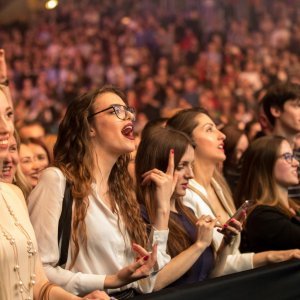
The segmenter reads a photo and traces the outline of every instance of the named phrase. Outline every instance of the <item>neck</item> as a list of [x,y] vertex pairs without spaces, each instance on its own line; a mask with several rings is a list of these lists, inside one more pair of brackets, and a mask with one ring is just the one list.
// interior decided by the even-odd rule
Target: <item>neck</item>
[[199,160],[196,156],[194,167],[194,179],[206,189],[210,186],[212,177],[216,167],[217,166],[213,163],[208,162],[210,161],[202,161],[200,158]]
[[175,204],[175,198],[171,198],[170,201],[170,210],[174,212],[178,212],[177,211]]
[[276,124],[274,127],[273,133],[272,133],[273,135],[282,136],[287,139],[287,140],[290,144],[293,150],[295,142],[296,134],[291,133],[287,132],[286,131],[281,125],[282,124]]
[[107,186],[109,177],[112,169],[118,158],[119,157],[114,154],[109,153],[101,148],[97,147],[95,147],[94,158],[94,175],[97,185],[103,186]]
[[278,195],[280,198],[281,202],[284,206],[285,207],[288,209],[290,209],[290,207],[288,199],[288,189],[286,187],[280,186],[278,188]]

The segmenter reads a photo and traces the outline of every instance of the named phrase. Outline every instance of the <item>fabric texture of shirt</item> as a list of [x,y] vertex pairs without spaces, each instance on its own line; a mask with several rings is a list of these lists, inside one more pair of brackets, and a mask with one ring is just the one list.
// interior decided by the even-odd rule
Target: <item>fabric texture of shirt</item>
[[[246,270],[253,269],[253,257],[254,253],[240,253],[238,248],[240,244],[240,235],[238,235],[235,240],[233,246],[233,253],[227,257],[223,275],[237,272]],[[186,194],[183,200],[184,204],[192,209],[198,218],[202,215],[209,215],[215,218],[216,217],[211,209],[201,197],[199,194],[195,192],[188,188]],[[226,200],[221,188],[216,181],[212,178],[212,184],[216,192],[219,199],[223,205],[229,216],[232,216],[234,212],[230,208]],[[215,227],[213,234],[213,242],[217,250],[220,246],[223,238],[223,234],[219,233]],[[190,180],[189,185],[200,191],[204,195],[207,197],[207,192],[204,187],[194,180]]]
[[[50,167],[42,172],[39,182],[30,195],[28,199],[30,216],[36,235],[41,258],[43,265],[49,280],[61,286],[72,293],[81,295],[86,294],[94,290],[103,290],[106,275],[116,274],[120,269],[134,262],[135,258],[128,234],[124,227],[124,224],[120,218],[120,232],[119,228],[117,215],[112,212],[101,199],[98,194],[96,188],[96,184],[92,186],[92,194],[88,196],[89,201],[89,205],[85,219],[87,239],[87,251],[80,243],[80,250],[74,266],[69,270],[71,259],[71,244],[70,242],[68,257],[65,268],[60,267],[56,265],[59,259],[58,232],[58,224],[61,213],[65,187],[66,185],[66,178],[58,168]],[[152,243],[158,243],[157,268],[160,269],[171,259],[166,253],[166,247],[168,235],[168,230],[162,231],[153,230],[152,234],[153,238]],[[152,291],[155,282],[156,276],[150,276],[127,285],[119,289],[115,289],[105,290],[109,293],[129,288],[133,288],[142,293],[147,293]]]
[[[4,229],[7,232],[14,238],[17,251],[18,260],[17,262],[16,259],[13,248],[0,229],[0,300],[18,300],[24,299],[25,293],[22,295],[16,287],[19,281],[17,274],[14,270],[14,266],[18,262],[19,266],[19,270],[21,278],[26,286],[30,282],[32,273],[28,267],[29,263],[28,259],[27,244],[27,239],[20,229],[15,225],[15,221],[10,214],[2,197],[4,197],[7,203],[11,208],[18,221],[26,231],[30,237],[35,249],[37,249],[36,239],[35,241],[34,231],[30,222],[26,205],[24,198],[21,198],[22,191],[19,196],[16,191],[17,187],[4,183],[0,183],[0,211],[1,213],[0,224]],[[38,266],[37,261],[38,257],[37,255],[32,257],[36,262],[36,269]],[[30,295],[33,299],[32,289]]]
[[[207,278],[214,267],[214,254],[213,250],[211,246],[208,246],[203,252],[188,271],[175,281],[169,285],[164,288],[178,286],[191,283],[199,282],[204,280]],[[189,221],[187,217],[183,214],[174,212],[171,211],[170,218],[171,218],[181,224],[191,239],[192,243],[196,242],[197,236],[197,227]],[[142,205],[141,208],[142,215],[145,221],[149,224],[149,219],[146,210],[145,206]]]
[[300,220],[297,218],[290,218],[280,210],[275,207],[264,205],[257,205],[247,218],[246,227],[245,240],[247,246],[243,246],[249,251],[258,252],[272,250],[284,250],[300,248]]

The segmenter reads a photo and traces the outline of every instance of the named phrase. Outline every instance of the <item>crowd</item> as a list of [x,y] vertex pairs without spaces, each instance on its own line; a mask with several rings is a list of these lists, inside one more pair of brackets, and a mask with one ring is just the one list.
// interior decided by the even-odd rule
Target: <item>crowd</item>
[[[56,10],[40,12],[26,26],[12,25],[0,29],[0,40],[5,50],[0,50],[0,299],[128,299],[141,294],[190,283],[300,257],[300,187],[299,183],[300,89],[300,43],[299,32],[300,4],[296,1],[265,0],[198,1],[129,1],[64,0]],[[251,200],[251,207],[234,213],[246,200]]]

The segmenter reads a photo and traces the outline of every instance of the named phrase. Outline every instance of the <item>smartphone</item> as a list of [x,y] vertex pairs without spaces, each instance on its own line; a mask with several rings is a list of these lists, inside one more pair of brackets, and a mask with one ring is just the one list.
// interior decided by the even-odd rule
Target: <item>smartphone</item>
[[231,218],[227,220],[223,227],[219,232],[224,233],[224,232],[226,228],[230,223],[231,219],[235,219],[239,221],[243,218],[245,214],[247,214],[248,209],[254,204],[254,201],[249,200],[245,200],[245,201],[237,210]]

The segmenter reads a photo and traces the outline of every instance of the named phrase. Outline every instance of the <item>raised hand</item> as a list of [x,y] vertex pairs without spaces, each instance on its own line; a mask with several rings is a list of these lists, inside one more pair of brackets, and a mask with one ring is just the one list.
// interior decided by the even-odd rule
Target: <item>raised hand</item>
[[168,165],[166,172],[164,172],[155,168],[146,172],[142,176],[143,178],[142,185],[150,184],[152,181],[156,187],[156,207],[158,210],[161,209],[169,208],[170,204],[170,200],[175,188],[177,181],[178,175],[174,174],[174,151],[175,150],[171,149],[169,154],[169,158]]

